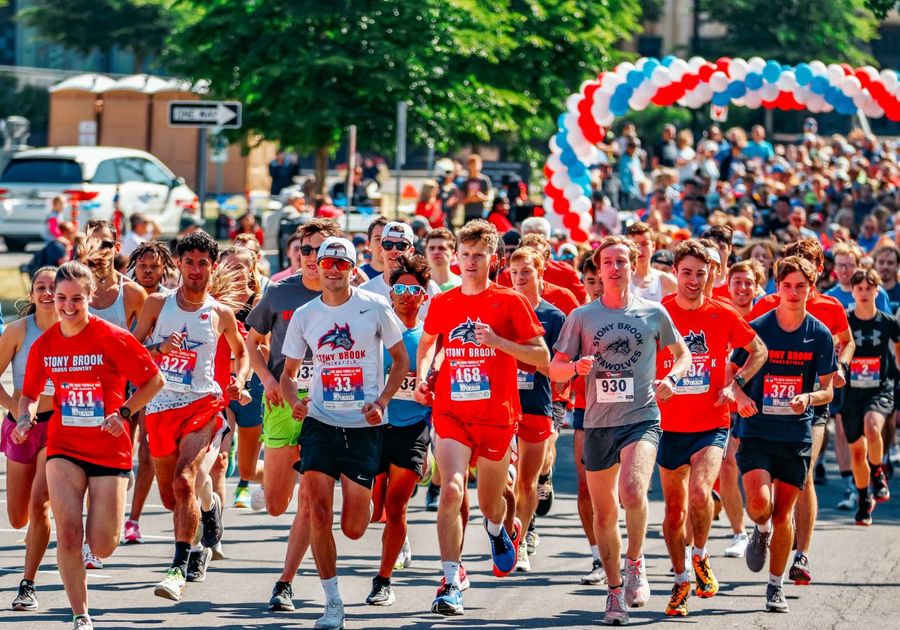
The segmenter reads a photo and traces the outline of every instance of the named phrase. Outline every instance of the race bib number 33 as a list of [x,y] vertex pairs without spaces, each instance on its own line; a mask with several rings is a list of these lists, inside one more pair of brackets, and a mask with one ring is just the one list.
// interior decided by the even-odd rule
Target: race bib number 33
[[762,413],[770,415],[796,415],[790,406],[790,401],[802,391],[802,376],[765,375],[763,382],[763,404]]
[[364,404],[363,371],[361,367],[340,367],[336,368],[323,368],[321,374],[323,390],[323,400],[324,408],[328,410],[340,410],[361,409]]
[[62,425],[77,427],[99,427],[105,417],[104,413],[103,394],[102,385],[98,382],[91,382],[87,383],[62,383],[60,392],[61,414]]
[[596,396],[597,402],[606,403],[631,402],[634,401],[634,380],[633,371],[600,371],[596,373]]

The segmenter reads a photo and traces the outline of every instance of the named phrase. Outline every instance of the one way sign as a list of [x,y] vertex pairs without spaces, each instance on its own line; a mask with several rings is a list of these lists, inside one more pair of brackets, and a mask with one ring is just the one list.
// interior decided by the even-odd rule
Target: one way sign
[[232,101],[169,101],[169,125],[173,127],[183,127],[206,128],[216,127],[236,129],[241,127],[241,103]]

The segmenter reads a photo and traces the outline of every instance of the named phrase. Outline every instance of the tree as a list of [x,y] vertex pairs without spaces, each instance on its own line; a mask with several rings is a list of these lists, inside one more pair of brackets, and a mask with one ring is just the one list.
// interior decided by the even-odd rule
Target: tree
[[877,22],[863,0],[734,0],[723,2],[715,0],[701,0],[701,6],[715,22],[724,24],[726,31],[724,38],[702,40],[703,53],[713,56],[739,56],[745,58],[756,55],[790,64],[817,59],[827,63],[840,62],[862,65],[873,61],[863,45],[877,37]]
[[135,65],[138,70],[143,69],[146,59],[161,52],[172,25],[175,15],[167,3],[160,0],[34,0],[30,5],[19,12],[18,17],[28,25],[34,27],[43,38],[76,52],[87,55],[97,49],[106,54],[116,47],[131,52],[135,58]]
[[878,19],[883,19],[887,17],[888,13],[896,8],[898,4],[898,0],[866,0],[866,5]]

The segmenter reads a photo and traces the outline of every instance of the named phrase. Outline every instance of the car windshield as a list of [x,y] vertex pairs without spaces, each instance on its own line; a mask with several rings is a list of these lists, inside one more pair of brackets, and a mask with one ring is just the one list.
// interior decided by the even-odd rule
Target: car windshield
[[84,181],[81,167],[76,161],[69,159],[45,158],[18,158],[10,161],[0,178],[0,183],[29,183],[52,184],[79,184]]

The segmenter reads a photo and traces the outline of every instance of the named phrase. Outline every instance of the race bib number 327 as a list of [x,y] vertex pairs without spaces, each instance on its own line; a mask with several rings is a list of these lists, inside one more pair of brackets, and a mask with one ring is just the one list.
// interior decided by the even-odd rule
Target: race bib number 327
[[190,392],[197,359],[197,353],[193,351],[177,349],[165,354],[159,354],[156,358],[156,362],[165,380],[165,387],[171,391],[182,392]]

